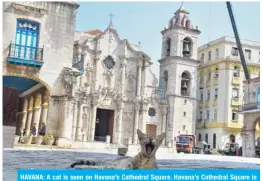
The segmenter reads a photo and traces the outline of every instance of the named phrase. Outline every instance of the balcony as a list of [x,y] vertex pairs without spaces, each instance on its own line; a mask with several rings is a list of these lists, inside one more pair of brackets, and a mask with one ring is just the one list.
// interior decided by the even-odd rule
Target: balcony
[[203,107],[203,100],[202,102],[201,100],[199,105],[202,110]]
[[81,60],[72,65],[72,67],[73,67],[79,70],[81,74],[81,76],[84,72],[84,60]]
[[240,77],[233,77],[232,80],[232,84],[235,85],[240,85]]
[[162,100],[166,99],[166,91],[162,89],[156,89],[155,88],[154,93],[158,98]]
[[190,93],[187,91],[181,91],[181,96],[190,96]]
[[7,62],[11,64],[21,65],[23,66],[36,67],[41,68],[43,64],[43,53],[44,49],[43,48],[39,48],[21,45],[15,44],[10,44],[8,48],[8,51]]
[[236,98],[232,98],[231,105],[234,106],[240,106],[240,101],[239,97],[234,97]]
[[254,103],[244,104],[241,106],[239,106],[239,111],[249,111],[258,110],[259,112],[260,108],[260,102],[256,102]]
[[214,80],[213,86],[214,84],[214,86],[218,85],[218,77],[215,77]]

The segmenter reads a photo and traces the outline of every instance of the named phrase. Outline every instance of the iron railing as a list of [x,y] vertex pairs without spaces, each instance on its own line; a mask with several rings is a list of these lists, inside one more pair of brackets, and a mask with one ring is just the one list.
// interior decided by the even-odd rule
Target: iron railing
[[239,111],[248,111],[253,110],[260,109],[260,102],[253,102],[255,103],[244,104],[241,106],[239,106]]
[[157,97],[163,100],[164,99],[166,99],[166,91],[162,89],[155,89],[154,92],[155,95],[157,95]]
[[43,58],[44,48],[33,47],[29,46],[14,44],[10,43],[9,48],[8,57],[12,58],[16,58],[24,60],[32,61],[36,61],[43,62]]

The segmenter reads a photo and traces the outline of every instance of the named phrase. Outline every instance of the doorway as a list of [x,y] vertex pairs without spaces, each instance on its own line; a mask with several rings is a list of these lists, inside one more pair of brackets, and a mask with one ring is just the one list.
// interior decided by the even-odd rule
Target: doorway
[[151,124],[147,124],[146,127],[146,132],[147,134],[155,136],[156,134],[156,125]]
[[110,135],[110,142],[112,143],[113,130],[114,126],[114,110],[100,109],[99,108],[97,109],[96,118],[95,136],[94,140],[97,141],[101,141],[105,142],[106,140],[106,136],[109,135]]

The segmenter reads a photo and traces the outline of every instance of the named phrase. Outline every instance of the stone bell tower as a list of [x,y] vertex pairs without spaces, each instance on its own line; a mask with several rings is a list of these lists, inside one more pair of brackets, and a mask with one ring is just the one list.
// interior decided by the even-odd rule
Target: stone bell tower
[[197,101],[196,95],[197,89],[197,68],[198,64],[197,55],[197,42],[200,32],[197,27],[193,28],[192,24],[188,16],[189,12],[181,6],[174,14],[174,15],[170,20],[168,24],[168,28],[165,28],[162,32],[162,57],[159,61],[160,65],[160,89],[164,89],[166,92],[166,97],[168,105],[166,132],[167,133],[166,142],[172,140],[180,134],[195,134],[196,111]]

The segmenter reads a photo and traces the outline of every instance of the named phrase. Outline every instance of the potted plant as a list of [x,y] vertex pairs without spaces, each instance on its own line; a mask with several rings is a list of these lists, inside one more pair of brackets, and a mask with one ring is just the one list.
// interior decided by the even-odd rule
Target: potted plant
[[24,143],[25,144],[31,144],[32,140],[32,136],[33,137],[31,133],[27,136],[25,136],[23,137]]
[[54,141],[54,136],[53,138],[52,134],[45,134],[44,138],[43,136],[43,141],[45,145],[50,145],[51,146],[52,145]]
[[41,144],[43,140],[43,136],[39,135],[35,137],[35,141],[33,142],[37,145],[40,145]]

